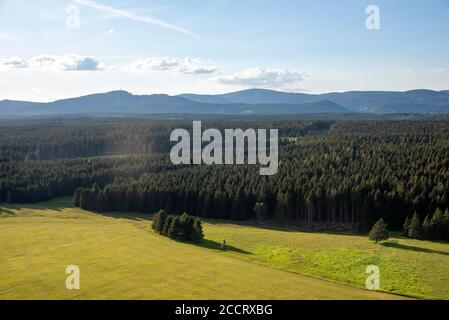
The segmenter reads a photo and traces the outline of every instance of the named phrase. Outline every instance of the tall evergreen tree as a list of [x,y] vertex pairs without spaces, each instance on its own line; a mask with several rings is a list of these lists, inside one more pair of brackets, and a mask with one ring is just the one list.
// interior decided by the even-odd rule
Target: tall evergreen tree
[[180,239],[180,236],[182,232],[180,218],[179,216],[176,216],[173,220],[168,230],[168,231],[167,235],[172,239]]
[[389,238],[389,231],[388,233],[387,225],[382,218],[380,220],[375,223],[371,230],[369,234],[369,239],[376,242],[377,243],[380,241],[388,240]]
[[408,237],[410,226],[410,218],[408,217],[407,216],[403,226],[403,230],[402,232],[403,236]]
[[204,237],[201,220],[197,219],[196,219],[194,223],[193,231],[191,236],[191,240],[194,242],[198,242],[202,240]]
[[162,233],[162,235],[168,236],[169,229],[170,227],[173,222],[174,217],[171,215],[169,216],[168,216],[165,222],[164,227]]
[[443,238],[444,230],[444,223],[443,214],[440,208],[437,208],[434,213],[431,220],[431,231],[430,238],[433,239],[438,240]]
[[167,214],[165,211],[166,210],[161,210],[155,214],[153,218],[153,230],[158,233],[161,234],[163,233],[165,224],[166,224]]
[[423,224],[422,225],[421,235],[422,237],[427,239],[431,238],[432,234],[432,230],[431,219],[429,215],[427,215],[424,220]]
[[421,237],[422,233],[422,227],[421,222],[417,213],[415,212],[411,219],[410,224],[408,236],[411,238],[417,239]]

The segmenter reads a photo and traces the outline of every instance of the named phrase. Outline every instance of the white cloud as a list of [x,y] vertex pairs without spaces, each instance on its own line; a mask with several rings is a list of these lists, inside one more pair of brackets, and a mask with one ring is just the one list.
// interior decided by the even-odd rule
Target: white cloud
[[154,57],[146,59],[140,59],[134,62],[132,65],[133,68],[139,70],[152,70],[167,71],[165,70],[175,71],[184,74],[209,74],[217,72],[217,67],[206,66],[200,59],[187,57],[183,58],[167,57]]
[[267,88],[286,88],[295,86],[304,80],[306,75],[301,71],[293,71],[282,69],[249,68],[242,72],[226,76],[222,76],[214,79],[218,83],[227,85],[248,86]]
[[66,55],[62,56],[59,60],[59,65],[60,69],[67,71],[93,71],[104,70],[104,65],[93,57],[81,56],[71,54],[73,55]]
[[35,68],[68,71],[95,71],[104,70],[105,68],[104,64],[93,57],[74,54],[67,54],[62,56],[48,55],[39,55],[27,60],[23,58],[15,57],[0,59],[0,66],[7,68]]
[[18,57],[9,57],[11,58],[6,58],[0,59],[0,65],[9,68],[27,68],[28,66],[28,61],[25,59]]
[[89,0],[73,0],[75,3],[89,7],[93,9],[97,10],[111,14],[115,16],[126,18],[135,21],[142,22],[154,25],[178,32],[197,38],[199,38],[196,34],[179,26],[172,24],[166,22],[149,16],[145,16],[139,15],[135,13],[127,11],[96,3],[95,1]]

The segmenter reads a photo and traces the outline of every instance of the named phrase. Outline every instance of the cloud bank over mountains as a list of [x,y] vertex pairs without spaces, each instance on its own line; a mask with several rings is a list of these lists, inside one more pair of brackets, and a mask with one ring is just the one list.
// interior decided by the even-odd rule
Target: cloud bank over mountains
[[100,71],[105,69],[105,64],[92,57],[74,54],[66,54],[61,56],[53,55],[40,55],[27,59],[19,57],[13,57],[0,59],[0,66],[4,68],[35,68],[65,71]]
[[217,84],[234,86],[239,87],[252,87],[282,89],[296,89],[306,77],[304,72],[295,70],[279,69],[275,68],[271,69],[259,67],[255,67],[231,74],[227,74],[215,66],[198,58],[186,57],[171,57],[167,56],[161,57],[136,58],[117,64],[106,64],[98,58],[91,56],[70,53],[62,55],[40,55],[29,58],[17,57],[0,58],[0,68],[5,69],[34,69],[60,71],[97,71],[120,70],[124,72],[147,72],[151,71],[164,72],[168,71],[175,74],[184,75],[211,76],[207,81]]
[[292,71],[284,69],[250,68],[238,73],[227,76],[216,77],[216,81],[221,84],[243,86],[249,86],[263,88],[274,88],[279,89],[297,85],[305,79],[305,74],[301,71]]
[[136,60],[132,65],[133,68],[140,70],[150,70],[165,71],[169,70],[178,72],[182,74],[211,74],[216,72],[217,68],[212,66],[208,66],[198,58],[193,58],[187,57],[183,58],[169,57],[150,57],[152,58],[142,59]]

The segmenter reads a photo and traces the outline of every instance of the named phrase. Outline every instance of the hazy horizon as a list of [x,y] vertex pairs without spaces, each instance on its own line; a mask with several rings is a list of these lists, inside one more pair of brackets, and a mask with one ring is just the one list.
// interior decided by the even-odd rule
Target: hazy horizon
[[303,92],[285,91],[273,89],[259,88],[250,88],[246,89],[211,94],[207,93],[203,93],[185,92],[178,94],[170,94],[162,92],[150,93],[134,93],[127,90],[119,89],[114,89],[102,92],[94,92],[85,94],[78,96],[71,96],[49,101],[27,100],[1,99],[0,101],[18,101],[40,103],[45,103],[68,99],[73,99],[88,96],[100,94],[105,94],[109,93],[122,91],[130,94],[136,96],[159,95],[165,95],[173,97],[187,95],[208,95],[212,96],[217,95],[223,95],[253,90],[265,90],[282,93],[302,94],[313,95],[317,95],[337,93],[362,92],[397,92],[402,93],[414,91],[427,91],[442,92],[449,91],[449,89],[443,90],[437,90],[422,88],[418,88],[407,90],[402,91],[386,90],[378,91],[380,90],[361,90],[339,91],[317,93]]

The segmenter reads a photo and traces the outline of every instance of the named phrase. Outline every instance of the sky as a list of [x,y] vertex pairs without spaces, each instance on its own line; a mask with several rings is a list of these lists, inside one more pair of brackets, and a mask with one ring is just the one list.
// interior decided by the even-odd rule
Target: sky
[[0,99],[47,101],[113,90],[126,90],[135,94],[165,93],[173,95],[185,93],[214,94],[253,88],[263,88],[293,92],[315,93],[372,90],[406,91],[420,88],[438,90],[449,90],[449,0],[340,0],[120,0],[0,0]]

